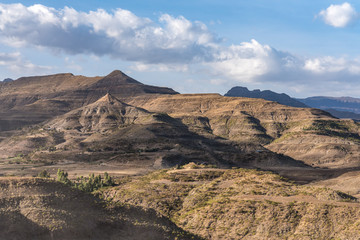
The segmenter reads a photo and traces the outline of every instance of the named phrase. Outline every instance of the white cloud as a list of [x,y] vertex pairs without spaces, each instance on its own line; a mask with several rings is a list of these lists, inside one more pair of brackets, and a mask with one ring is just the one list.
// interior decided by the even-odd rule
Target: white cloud
[[11,63],[15,62],[19,59],[20,55],[20,53],[16,52],[14,53],[0,53],[0,65],[7,65]]
[[15,52],[13,53],[0,53],[0,66],[2,66],[14,73],[17,74],[44,74],[49,72],[52,68],[53,67],[47,66],[43,66],[34,64],[27,60],[24,60],[20,53],[19,52]]
[[130,69],[141,72],[175,72],[173,71],[180,72],[185,72],[189,70],[189,66],[186,64],[165,64],[161,63],[155,64],[149,64],[141,62],[136,62],[134,65],[130,66]]
[[0,4],[0,37],[3,42],[15,46],[31,45],[49,48],[56,51],[60,50],[71,54],[90,53],[100,56],[107,55],[125,60],[138,61],[149,63],[189,62],[206,58],[209,47],[217,41],[216,37],[200,22],[192,22],[181,16],[176,18],[164,13],[156,23],[147,18],[141,18],[126,10],[117,9],[110,13],[102,9],[88,12],[79,12],[69,7],[59,10],[38,4],[28,7],[21,4]]
[[304,69],[318,74],[331,73],[346,72],[350,74],[359,75],[360,73],[360,61],[356,59],[350,59],[350,60],[343,57],[339,58],[335,58],[330,56],[329,56],[324,57],[305,60]]
[[[357,84],[360,76],[360,60],[343,57],[337,58],[329,56],[324,57],[308,58],[296,56],[290,53],[281,51],[253,40],[229,46],[220,43],[220,39],[201,22],[191,21],[182,16],[176,17],[165,14],[161,15],[157,21],[137,16],[128,10],[119,9],[109,12],[102,9],[88,12],[81,12],[68,7],[59,10],[38,4],[28,7],[21,4],[0,4],[0,40],[5,44],[18,48],[23,46],[49,49],[56,52],[61,51],[70,55],[83,54],[94,61],[101,61],[103,55],[132,62],[130,69],[141,72],[189,72],[196,76],[203,76],[197,85],[188,83],[190,89],[203,89],[209,85],[216,86],[212,89],[218,90],[220,86],[251,85],[273,84],[296,92],[307,91],[313,88],[326,88],[330,89],[339,88],[353,89],[353,85]],[[0,65],[14,72],[20,72],[24,74],[40,74],[52,71],[50,66],[38,66],[26,60],[18,53],[0,54]],[[333,5],[319,14],[328,24],[337,27],[342,27],[347,25],[357,17],[355,10],[347,3],[340,5]],[[86,68],[79,63],[68,58],[65,62],[68,68],[73,67],[77,72]]]
[[217,52],[215,52],[212,61],[206,63],[213,71],[215,73],[226,76],[230,78],[241,80],[243,82],[247,82],[251,81],[258,76],[260,76],[275,70],[277,69],[276,62],[274,62],[274,51],[270,46],[266,45],[262,45],[255,40],[251,40],[251,42],[244,42],[239,45],[233,45],[229,47],[219,48]]
[[345,27],[355,20],[356,19],[358,15],[356,11],[349,3],[346,2],[340,5],[330,5],[326,10],[322,10],[319,14],[319,16],[323,19],[325,23],[334,27],[338,27],[340,28]]

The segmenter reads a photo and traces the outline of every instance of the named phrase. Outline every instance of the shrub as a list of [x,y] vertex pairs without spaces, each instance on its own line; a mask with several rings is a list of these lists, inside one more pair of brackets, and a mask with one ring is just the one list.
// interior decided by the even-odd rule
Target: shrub
[[104,178],[101,177],[101,175],[95,176],[94,174],[90,174],[88,178],[82,176],[73,181],[73,182],[68,179],[68,173],[63,171],[63,170],[58,169],[57,176],[57,181],[61,182],[67,185],[70,185],[82,191],[88,192],[92,192],[99,189],[103,187],[111,186],[115,186],[115,182],[111,176],[106,172],[104,174]]
[[43,170],[39,173],[38,173],[37,177],[44,178],[50,178],[50,173],[49,173],[45,170]]
[[71,185],[71,181],[68,178],[68,173],[66,172],[63,171],[65,170],[58,169],[57,174],[57,181],[61,182],[67,185]]

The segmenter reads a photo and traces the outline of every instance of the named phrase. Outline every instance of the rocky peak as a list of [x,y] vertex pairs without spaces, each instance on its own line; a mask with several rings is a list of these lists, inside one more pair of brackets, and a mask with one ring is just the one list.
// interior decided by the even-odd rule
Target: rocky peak
[[106,95],[100,98],[97,102],[106,102],[114,104],[112,103],[116,102],[120,102],[120,101],[109,93],[106,94]]
[[102,79],[103,82],[112,82],[118,84],[137,84],[141,85],[143,84],[130,77],[126,75],[126,74],[119,70],[115,70],[109,74]]

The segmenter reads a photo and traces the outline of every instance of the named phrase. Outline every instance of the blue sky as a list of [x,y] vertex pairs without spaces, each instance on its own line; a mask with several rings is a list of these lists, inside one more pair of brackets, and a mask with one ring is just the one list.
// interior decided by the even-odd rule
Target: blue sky
[[295,97],[304,97],[318,95],[347,96],[360,97],[360,4],[355,1],[252,0],[222,1],[217,0],[179,1],[152,0],[112,1],[107,0],[69,1],[55,1],[0,1],[0,79],[10,77],[15,79],[22,76],[51,74],[65,72],[88,76],[105,75],[115,69],[121,70],[138,80],[147,84],[171,87],[182,93],[215,92],[223,94],[233,86],[245,86],[251,89],[269,89],[279,92],[285,92]]

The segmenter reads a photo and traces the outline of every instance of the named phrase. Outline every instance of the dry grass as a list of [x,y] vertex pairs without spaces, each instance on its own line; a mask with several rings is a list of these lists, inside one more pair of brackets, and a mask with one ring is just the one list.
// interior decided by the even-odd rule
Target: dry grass
[[[349,195],[326,188],[307,186],[300,186],[290,182],[276,174],[254,170],[240,169],[226,170],[206,168],[192,169],[162,170],[139,178],[126,181],[118,187],[102,192],[104,197],[115,202],[139,206],[152,209],[171,219],[185,229],[209,239],[307,239],[306,236],[312,236],[318,239],[329,239],[333,238],[346,239],[357,236],[360,223],[355,216],[360,216],[359,204],[356,199]],[[341,220],[337,217],[341,215]]]

